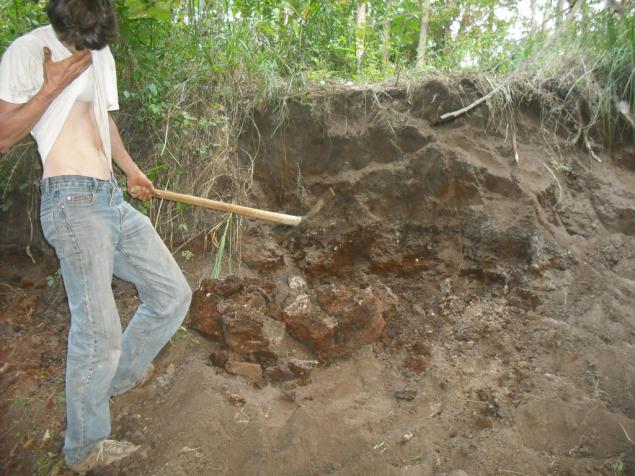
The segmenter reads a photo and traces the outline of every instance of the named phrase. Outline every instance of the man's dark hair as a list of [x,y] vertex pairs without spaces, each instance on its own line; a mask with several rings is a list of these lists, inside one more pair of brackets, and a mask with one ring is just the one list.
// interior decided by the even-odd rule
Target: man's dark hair
[[100,50],[117,38],[117,23],[115,11],[110,0],[49,0],[46,11],[52,26],[61,40],[79,50],[86,48],[93,50]]

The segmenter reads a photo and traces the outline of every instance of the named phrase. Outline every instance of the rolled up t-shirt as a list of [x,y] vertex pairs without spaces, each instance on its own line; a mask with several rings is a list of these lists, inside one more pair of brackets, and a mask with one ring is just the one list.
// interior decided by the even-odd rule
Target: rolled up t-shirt
[[[51,103],[31,132],[37,143],[42,162],[44,163],[64,124],[73,105],[93,76],[95,85],[94,104],[94,112],[106,158],[112,171],[108,111],[119,110],[115,62],[108,46],[100,50],[91,50],[92,65],[62,91]],[[73,54],[59,41],[52,27],[48,25],[37,29],[15,40],[6,50],[0,63],[0,99],[10,103],[21,104],[28,102],[41,88],[44,80],[44,46],[51,50],[53,61],[61,61]]]

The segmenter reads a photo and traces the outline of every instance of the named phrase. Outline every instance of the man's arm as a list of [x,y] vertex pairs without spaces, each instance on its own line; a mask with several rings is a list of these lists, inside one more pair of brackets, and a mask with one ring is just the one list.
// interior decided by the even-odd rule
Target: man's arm
[[134,197],[138,199],[145,200],[150,200],[155,192],[153,184],[138,167],[129,154],[126,149],[121,138],[118,128],[111,116],[109,114],[109,125],[112,154],[112,159],[127,177],[127,188],[129,193]]
[[67,86],[90,66],[92,59],[89,50],[74,54],[61,62],[53,62],[51,58],[51,52],[48,48],[44,48],[44,80],[41,89],[27,102],[23,104],[15,104],[0,100],[0,153],[6,153],[29,133],[42,116],[51,103]]

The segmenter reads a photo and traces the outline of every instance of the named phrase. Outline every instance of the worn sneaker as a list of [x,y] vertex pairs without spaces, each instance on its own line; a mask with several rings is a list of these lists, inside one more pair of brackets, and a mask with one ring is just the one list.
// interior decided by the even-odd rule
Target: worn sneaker
[[105,467],[113,463],[123,459],[131,455],[141,447],[125,441],[119,441],[106,439],[102,441],[93,448],[86,458],[79,463],[74,465],[68,465],[69,469],[80,474],[83,474],[94,469]]

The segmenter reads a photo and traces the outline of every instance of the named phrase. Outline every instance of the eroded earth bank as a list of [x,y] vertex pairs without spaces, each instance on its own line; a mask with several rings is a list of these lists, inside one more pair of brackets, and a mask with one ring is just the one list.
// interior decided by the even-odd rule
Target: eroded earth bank
[[[457,109],[476,96],[472,82],[431,80],[410,89],[359,90],[350,88],[328,93],[313,108],[291,103],[285,127],[278,128],[266,111],[256,118],[257,126],[240,140],[245,159],[257,152],[251,205],[302,214],[330,187],[336,195],[307,225],[296,230],[245,219],[232,276],[210,281],[211,257],[201,246],[182,264],[196,294],[185,331],[180,331],[159,357],[157,375],[151,383],[113,401],[113,434],[143,446],[137,456],[100,474],[167,475],[553,475],[635,474],[635,150],[619,143],[599,154],[600,164],[542,116],[540,102],[527,100],[517,112],[515,134],[484,105],[451,122],[439,124],[439,113]],[[51,251],[36,239],[32,247],[36,265],[23,252],[31,232],[25,206],[12,208],[3,218],[0,303],[2,406],[0,455],[4,474],[64,474],[59,455],[64,425],[63,369],[69,315]],[[123,320],[128,320],[138,301],[130,284],[113,282]]]

